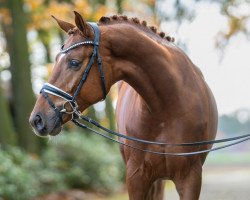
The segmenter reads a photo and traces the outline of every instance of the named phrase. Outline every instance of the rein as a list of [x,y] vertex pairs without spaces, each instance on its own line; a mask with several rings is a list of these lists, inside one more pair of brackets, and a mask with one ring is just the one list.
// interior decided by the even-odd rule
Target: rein
[[[68,114],[72,116],[71,121],[75,123],[79,127],[87,129],[105,138],[130,148],[144,152],[161,155],[176,156],[188,156],[211,152],[241,143],[250,140],[250,134],[243,135],[224,139],[195,142],[187,143],[181,143],[175,144],[159,142],[144,140],[124,135],[117,132],[111,130],[102,126],[97,122],[86,116],[82,115],[78,108],[76,98],[82,88],[95,61],[97,61],[98,68],[100,73],[101,83],[103,94],[103,98],[104,100],[107,94],[106,90],[104,73],[103,71],[101,58],[99,54],[99,47],[100,31],[96,23],[88,23],[92,28],[94,32],[94,41],[87,40],[76,43],[65,49],[62,48],[65,46],[62,46],[60,53],[65,54],[74,49],[81,46],[88,45],[93,45],[93,52],[91,56],[88,64],[84,72],[75,92],[74,92],[73,96],[64,91],[57,87],[49,83],[45,83],[42,88],[40,92],[47,101],[48,103],[53,109],[62,123],[62,118],[63,114]],[[81,119],[110,134],[132,141],[142,144],[152,145],[171,146],[187,147],[188,146],[200,146],[209,145],[228,142],[232,141],[232,143],[218,147],[214,148],[191,152],[177,153],[154,151],[146,149],[142,149],[137,146],[131,145],[115,139],[88,126],[78,121],[77,119]],[[49,97],[48,94],[56,96],[61,98],[65,100],[64,104],[63,104],[61,109],[58,108]],[[70,104],[71,109],[69,112],[66,108],[66,104]]]

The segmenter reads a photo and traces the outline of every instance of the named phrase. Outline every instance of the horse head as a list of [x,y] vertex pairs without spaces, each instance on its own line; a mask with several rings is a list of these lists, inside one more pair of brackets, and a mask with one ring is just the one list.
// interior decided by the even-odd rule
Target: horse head
[[[48,82],[41,91],[30,117],[30,123],[34,129],[36,134],[40,136],[57,135],[61,130],[62,125],[71,119],[73,115],[70,115],[72,107],[72,97],[74,100],[74,107],[77,103],[77,109],[81,112],[91,105],[105,98],[106,94],[109,90],[111,86],[111,68],[107,68],[108,62],[107,56],[103,56],[109,54],[106,44],[100,45],[99,41],[101,34],[96,24],[93,29],[93,25],[85,21],[79,13],[75,12],[75,25],[58,19],[54,17],[61,29],[65,31],[68,35],[68,38],[57,55],[55,60],[55,64]],[[68,100],[57,94],[52,92],[54,89],[69,96]]]

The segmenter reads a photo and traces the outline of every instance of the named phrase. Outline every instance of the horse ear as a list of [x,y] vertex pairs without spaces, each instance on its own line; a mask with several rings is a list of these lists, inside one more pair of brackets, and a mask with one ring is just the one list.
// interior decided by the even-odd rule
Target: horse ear
[[74,11],[75,17],[75,23],[78,28],[83,34],[84,35],[87,37],[90,37],[91,33],[91,28],[90,26],[83,18],[78,12]]
[[52,16],[56,21],[62,30],[64,30],[66,33],[71,29],[75,27],[73,24],[66,22],[62,20],[58,19],[54,16],[52,14]]

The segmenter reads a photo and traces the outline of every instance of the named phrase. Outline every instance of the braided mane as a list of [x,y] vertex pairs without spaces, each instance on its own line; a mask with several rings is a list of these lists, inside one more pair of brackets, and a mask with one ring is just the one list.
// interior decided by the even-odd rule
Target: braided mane
[[147,26],[147,22],[143,20],[144,21],[141,21],[137,18],[129,18],[125,15],[117,16],[119,15],[114,15],[110,17],[108,17],[104,16],[99,19],[99,23],[102,24],[108,24],[114,22],[127,22],[132,23],[138,26],[139,25],[144,28],[147,28],[148,31],[150,31],[155,34],[159,36],[164,39],[165,39],[169,42],[174,42],[175,40],[175,38],[165,34],[164,32],[157,32],[157,28],[153,26]]

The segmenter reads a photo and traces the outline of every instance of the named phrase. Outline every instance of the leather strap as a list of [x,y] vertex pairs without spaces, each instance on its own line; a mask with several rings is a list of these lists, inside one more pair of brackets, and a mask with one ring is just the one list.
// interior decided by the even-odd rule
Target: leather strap
[[57,87],[49,83],[45,83],[42,88],[41,91],[45,92],[46,93],[53,94],[51,95],[57,96],[64,99],[68,101],[72,101],[73,99],[73,97],[69,94]]
[[[143,149],[137,146],[136,146],[119,141],[109,136],[87,126],[74,119],[72,121],[78,126],[82,128],[87,129],[94,133],[103,137],[107,139],[120,144],[127,147],[143,152],[148,153],[164,156],[192,156],[196,155],[210,152],[215,151],[235,145],[250,140],[250,133],[247,137],[246,134],[243,139],[237,140],[234,142],[222,146],[209,149],[201,150],[200,151],[186,152],[178,153],[164,152],[164,149],[162,152],[158,151],[154,151],[146,149]],[[170,144],[168,145],[175,146],[186,146],[188,144],[187,146],[194,146],[193,145],[195,143],[184,143],[180,144]],[[206,141],[209,142],[213,142],[211,141]],[[186,145],[182,145],[183,144],[185,144]],[[192,144],[192,145],[188,145],[190,144]],[[218,139],[217,142],[219,141]]]
[[93,52],[88,63],[76,90],[72,96],[66,92],[55,86],[49,83],[45,83],[40,91],[46,99],[51,107],[55,110],[59,111],[60,115],[60,117],[56,111],[57,115],[61,118],[62,117],[62,113],[66,113],[68,114],[73,112],[67,112],[64,107],[60,112],[58,108],[55,109],[55,106],[49,97],[48,94],[54,95],[64,99],[71,104],[73,110],[77,110],[77,105],[76,98],[80,92],[82,88],[95,61],[96,60],[97,61],[98,69],[100,73],[101,81],[101,85],[103,93],[103,99],[105,99],[107,93],[106,89],[105,80],[102,64],[102,61],[100,56],[99,53],[100,31],[98,25],[95,23],[89,23],[92,28],[94,32],[94,39],[92,42],[91,40],[87,40],[76,43],[65,49],[63,49],[64,45],[62,47],[60,53],[64,54],[80,46],[85,45],[93,45]]
[[105,127],[104,127],[97,122],[86,116],[82,115],[77,117],[91,124],[112,135],[124,138],[128,140],[134,141],[140,143],[148,144],[153,145],[172,146],[196,146],[209,145],[219,143],[221,143],[233,141],[241,139],[249,138],[250,140],[250,134],[246,134],[234,137],[227,138],[223,139],[215,140],[202,141],[198,142],[180,143],[176,144],[169,143],[159,142],[144,140],[125,135],[111,130]]

